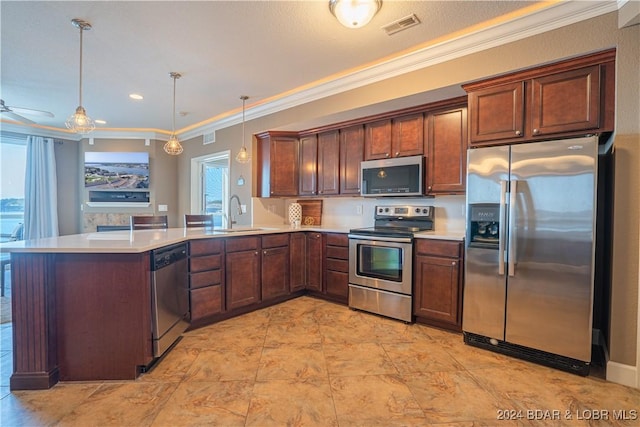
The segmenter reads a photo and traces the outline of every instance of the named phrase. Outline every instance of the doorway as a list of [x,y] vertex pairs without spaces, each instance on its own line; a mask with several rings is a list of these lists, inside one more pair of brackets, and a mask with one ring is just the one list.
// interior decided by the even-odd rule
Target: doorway
[[229,189],[229,173],[230,151],[226,151],[192,159],[191,172],[192,177],[191,214],[212,214],[214,218],[214,226],[218,228],[227,228],[227,222],[226,211],[228,211]]

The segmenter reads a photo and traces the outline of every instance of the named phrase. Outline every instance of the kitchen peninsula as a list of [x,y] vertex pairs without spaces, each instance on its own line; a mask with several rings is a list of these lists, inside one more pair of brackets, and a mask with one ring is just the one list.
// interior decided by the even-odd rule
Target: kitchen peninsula
[[[303,235],[344,235],[348,230],[325,227],[305,227],[295,230],[283,227],[239,228],[229,232],[199,229],[173,228],[163,230],[119,231],[73,235],[1,244],[0,250],[12,254],[12,290],[14,345],[14,369],[10,385],[12,390],[50,388],[59,381],[123,379],[133,380],[154,361],[151,326],[151,289],[150,254],[152,250],[183,242],[190,242],[194,272],[195,262],[206,262],[219,266],[195,274],[210,281],[211,286],[191,290],[192,311],[197,291],[208,295],[207,303],[198,307],[211,315],[201,317],[200,323],[192,321],[196,326],[233,316],[300,296],[305,293],[304,278],[300,279],[300,266],[307,264],[304,251],[295,246]],[[195,256],[194,247],[199,251],[220,245],[223,240],[228,251],[235,250],[220,259],[223,254]],[[456,240],[462,240],[462,233],[429,232],[417,237]],[[283,289],[275,289],[270,278],[277,277],[275,285],[282,286],[283,278],[286,285]],[[257,262],[269,256],[269,262]],[[191,288],[196,286],[193,274]],[[327,294],[327,299],[339,300]],[[312,256],[323,256],[321,251]]]

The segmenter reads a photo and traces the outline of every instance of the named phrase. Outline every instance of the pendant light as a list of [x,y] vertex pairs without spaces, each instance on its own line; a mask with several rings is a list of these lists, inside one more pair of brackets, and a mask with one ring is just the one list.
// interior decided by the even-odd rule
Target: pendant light
[[360,28],[368,24],[381,8],[382,4],[382,0],[329,0],[329,8],[331,12],[341,24],[348,28]]
[[170,72],[169,74],[173,81],[173,104],[172,127],[172,133],[169,139],[165,144],[163,148],[165,152],[171,155],[178,155],[183,152],[183,148],[178,139],[175,132],[175,119],[176,113],[175,109],[176,89],[176,80],[181,78],[181,74],[176,72]]
[[70,116],[65,123],[66,127],[73,132],[80,134],[87,134],[95,129],[95,121],[85,114],[86,112],[82,105],[82,75],[83,31],[88,30],[92,28],[90,23],[78,18],[76,18],[71,21],[74,26],[80,30],[80,56],[79,79],[79,105],[76,110],[75,113]]
[[242,112],[242,146],[235,159],[239,163],[244,164],[250,162],[251,158],[249,154],[245,145],[245,101],[250,97],[244,95],[239,98],[243,101]]

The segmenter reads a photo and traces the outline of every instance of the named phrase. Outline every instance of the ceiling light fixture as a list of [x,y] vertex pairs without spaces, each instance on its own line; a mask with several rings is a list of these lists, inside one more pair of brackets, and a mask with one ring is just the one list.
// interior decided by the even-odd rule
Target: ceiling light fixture
[[163,148],[165,152],[171,155],[178,155],[183,152],[183,148],[178,139],[175,132],[175,119],[176,113],[175,109],[176,89],[176,80],[181,78],[181,74],[176,72],[170,72],[169,74],[173,81],[173,100],[172,129],[172,133],[169,139],[165,144]]
[[92,28],[90,23],[78,18],[74,18],[71,23],[80,30],[80,56],[79,79],[79,105],[76,110],[75,113],[70,116],[65,123],[66,127],[73,132],[80,134],[87,134],[95,129],[95,123],[90,117],[86,115],[86,112],[82,105],[82,75],[83,31],[88,30]]
[[331,12],[341,24],[348,28],[360,28],[368,24],[380,9],[382,5],[382,0],[329,0],[329,8]]
[[239,163],[244,164],[250,162],[251,158],[249,154],[245,145],[245,101],[250,97],[244,95],[239,98],[243,101],[242,112],[242,146],[235,159]]

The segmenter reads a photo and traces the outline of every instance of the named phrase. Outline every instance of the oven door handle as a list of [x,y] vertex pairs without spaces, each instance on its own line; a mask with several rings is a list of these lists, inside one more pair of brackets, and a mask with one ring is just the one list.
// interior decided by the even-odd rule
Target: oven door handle
[[412,238],[406,237],[396,237],[380,236],[358,235],[352,234],[348,234],[348,238],[352,239],[372,241],[387,242],[410,243],[412,242]]

